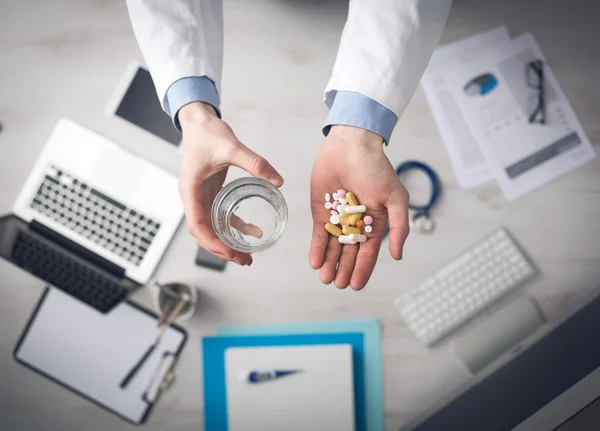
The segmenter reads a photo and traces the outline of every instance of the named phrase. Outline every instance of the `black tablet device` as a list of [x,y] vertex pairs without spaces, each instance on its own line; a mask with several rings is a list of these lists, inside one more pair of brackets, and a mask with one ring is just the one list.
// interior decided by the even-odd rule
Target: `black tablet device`
[[131,63],[127,69],[108,106],[108,112],[176,146],[180,146],[181,134],[174,126],[170,117],[163,110],[159,100],[149,71],[136,63]]

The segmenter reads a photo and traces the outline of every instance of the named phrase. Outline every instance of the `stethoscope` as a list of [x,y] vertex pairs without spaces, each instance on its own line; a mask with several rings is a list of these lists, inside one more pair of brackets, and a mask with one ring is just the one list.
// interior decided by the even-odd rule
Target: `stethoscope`
[[[430,211],[436,203],[441,193],[441,183],[435,171],[427,165],[418,161],[407,161],[396,167],[396,174],[399,176],[406,171],[416,169],[423,171],[429,177],[431,184],[431,195],[427,205],[414,205],[409,203],[409,209],[414,211],[409,220],[410,228],[422,233],[430,233],[434,228],[435,224],[430,215]],[[385,238],[389,233],[389,224],[383,237]]]

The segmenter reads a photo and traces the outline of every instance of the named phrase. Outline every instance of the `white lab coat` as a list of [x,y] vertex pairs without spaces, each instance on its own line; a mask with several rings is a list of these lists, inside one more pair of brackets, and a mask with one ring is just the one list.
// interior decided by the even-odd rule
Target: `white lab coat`
[[[442,33],[451,5],[451,0],[350,0],[349,14],[344,27],[338,52],[331,77],[325,89],[325,100],[330,102],[336,91],[350,91],[363,94],[390,109],[399,118],[408,104],[416,88]],[[164,104],[165,94],[172,83],[181,78],[189,76],[206,76],[214,82],[220,95],[223,58],[223,9],[221,0],[126,0],[136,38],[154,81],[159,99]]]

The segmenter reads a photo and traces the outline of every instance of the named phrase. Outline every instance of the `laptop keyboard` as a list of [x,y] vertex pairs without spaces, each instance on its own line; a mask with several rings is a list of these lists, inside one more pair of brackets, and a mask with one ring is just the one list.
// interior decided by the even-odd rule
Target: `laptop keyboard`
[[71,230],[135,265],[139,265],[159,230],[160,224],[145,215],[131,209],[98,191],[69,174],[50,165],[45,173],[45,177],[30,204],[31,208],[65,226]]
[[70,294],[101,312],[106,313],[126,298],[127,290],[116,282],[90,267],[80,263],[46,244],[32,235],[24,231],[20,231],[17,236],[13,248],[12,261],[17,265],[54,286]]

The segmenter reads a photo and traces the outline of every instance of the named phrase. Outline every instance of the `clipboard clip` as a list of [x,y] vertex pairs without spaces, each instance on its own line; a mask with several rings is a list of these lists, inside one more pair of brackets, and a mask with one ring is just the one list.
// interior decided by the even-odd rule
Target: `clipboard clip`
[[174,354],[170,352],[165,352],[162,357],[161,360],[155,370],[146,389],[142,395],[142,399],[148,404],[152,404],[156,402],[162,393],[169,389],[172,385],[175,379],[174,369],[176,362],[176,358]]

